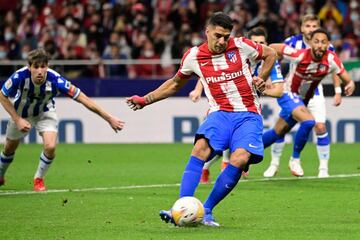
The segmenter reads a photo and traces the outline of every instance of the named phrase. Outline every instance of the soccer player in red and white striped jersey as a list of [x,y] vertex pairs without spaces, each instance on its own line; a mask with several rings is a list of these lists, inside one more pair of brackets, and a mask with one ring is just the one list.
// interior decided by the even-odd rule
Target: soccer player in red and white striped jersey
[[330,38],[326,30],[320,28],[312,32],[310,44],[312,48],[304,49],[295,49],[284,44],[271,44],[270,47],[274,48],[278,54],[289,60],[293,66],[285,81],[285,92],[282,97],[277,100],[281,108],[280,117],[273,128],[263,134],[264,147],[266,148],[280,138],[286,133],[299,121],[300,126],[295,137],[293,152],[292,156],[289,162],[289,167],[293,175],[303,177],[304,173],[300,163],[300,154],[306,143],[310,132],[315,124],[315,121],[313,116],[306,106],[314,94],[316,88],[322,79],[328,75],[336,73],[345,84],[345,94],[348,96],[352,94],[355,88],[354,83],[345,69],[336,54],[328,49]]
[[[263,155],[262,135],[263,127],[260,104],[256,90],[264,91],[265,85],[263,79],[267,79],[277,56],[273,49],[253,42],[245,38],[231,38],[230,34],[233,26],[231,18],[223,13],[215,13],[210,18],[206,27],[207,41],[198,47],[191,48],[183,56],[180,68],[175,76],[165,82],[155,90],[142,97],[134,96],[127,98],[127,103],[133,110],[137,110],[155,102],[166,98],[177,92],[190,78],[193,73],[201,79],[210,107],[209,115],[199,128],[195,137],[195,144],[188,163],[183,174],[180,190],[180,197],[193,196],[199,182],[204,163],[229,147],[231,154],[230,163],[218,177],[212,191],[204,204],[205,212],[203,224],[211,226],[219,226],[212,216],[212,210],[235,186],[240,178],[242,171],[247,169],[249,164],[261,162]],[[249,62],[256,60],[265,60],[258,77],[252,77]],[[160,217],[167,222],[174,222],[171,215],[171,211],[160,211]]]

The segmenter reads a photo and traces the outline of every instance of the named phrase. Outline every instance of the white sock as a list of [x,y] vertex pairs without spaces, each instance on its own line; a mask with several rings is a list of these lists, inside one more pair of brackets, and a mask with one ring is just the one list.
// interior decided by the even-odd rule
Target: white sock
[[322,145],[324,146],[317,145],[317,150],[320,164],[319,169],[328,169],[328,164],[330,156],[330,145]]
[[285,144],[285,142],[276,142],[271,145],[271,165],[279,166],[280,162],[280,160]]
[[53,160],[46,157],[44,153],[42,152],[40,156],[39,164],[36,172],[34,178],[44,178]]
[[6,156],[2,151],[0,154],[0,177],[2,177],[3,178],[9,166],[13,160],[14,156],[14,154],[9,156]]
[[209,169],[212,164],[218,160],[221,156],[219,155],[215,155],[212,159],[206,162],[205,163],[203,167],[203,169]]

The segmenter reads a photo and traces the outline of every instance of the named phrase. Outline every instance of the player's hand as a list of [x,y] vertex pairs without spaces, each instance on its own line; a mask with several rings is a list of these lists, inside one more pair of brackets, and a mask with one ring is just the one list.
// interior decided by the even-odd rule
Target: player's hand
[[21,132],[25,133],[29,132],[30,128],[31,130],[31,125],[26,119],[19,117],[21,118],[18,118],[15,122],[17,127]]
[[264,91],[266,87],[266,82],[261,78],[257,76],[254,76],[253,78],[253,82],[255,86],[256,89],[263,94]]
[[136,95],[126,98],[126,102],[129,107],[135,111],[141,109],[145,106],[147,105],[146,102],[145,98],[143,97],[137,96],[139,95]]
[[348,96],[352,95],[355,89],[355,86],[354,81],[351,81],[347,84],[346,85],[344,89],[345,95]]
[[336,93],[334,96],[333,105],[335,106],[339,106],[340,105],[342,101],[342,97],[340,93]]
[[201,91],[199,94],[198,91],[194,90],[189,93],[189,97],[192,102],[198,102],[200,100],[201,96]]
[[124,122],[121,120],[115,117],[111,116],[108,122],[115,132],[121,131],[123,129],[125,122]]

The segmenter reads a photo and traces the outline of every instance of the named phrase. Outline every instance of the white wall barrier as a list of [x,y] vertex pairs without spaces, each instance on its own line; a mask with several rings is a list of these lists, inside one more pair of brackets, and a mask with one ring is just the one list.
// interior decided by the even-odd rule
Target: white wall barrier
[[[205,97],[199,103],[193,103],[186,98],[173,97],[148,106],[142,110],[134,112],[127,107],[124,98],[95,98],[95,101],[107,110],[120,118],[126,122],[124,130],[115,134],[108,124],[99,117],[86,109],[80,104],[67,98],[57,98],[56,103],[59,118],[59,142],[74,143],[74,142],[95,143],[160,143],[183,142],[192,142],[194,134],[200,124],[204,118],[208,107]],[[327,124],[331,136],[332,142],[344,142],[349,143],[360,142],[360,97],[354,97],[348,98],[344,97],[341,106],[335,108],[332,104],[332,98],[326,98],[327,112]],[[262,98],[264,122],[265,128],[272,127],[278,115],[279,108],[275,99],[269,98]],[[0,107],[0,143],[4,143],[6,124],[9,118],[4,109]],[[26,142],[40,142],[40,137],[33,131],[23,140]],[[291,143],[293,135],[289,134],[285,140]]]

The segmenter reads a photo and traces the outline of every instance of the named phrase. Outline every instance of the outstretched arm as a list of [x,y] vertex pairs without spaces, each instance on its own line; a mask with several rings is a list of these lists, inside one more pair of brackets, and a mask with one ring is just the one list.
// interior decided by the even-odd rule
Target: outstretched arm
[[270,44],[269,47],[275,50],[278,56],[281,57],[282,57],[282,52],[284,48],[286,45],[287,44],[280,43],[276,43],[274,44]]
[[183,87],[188,80],[189,79],[185,79],[178,77],[177,75],[172,78],[166,81],[156,89],[142,97],[136,95],[131,97],[126,98],[126,101],[130,108],[134,110],[135,111],[140,109],[147,105],[148,105],[161,100],[169,97],[173,95]]
[[111,115],[104,110],[91,99],[86,95],[82,92],[81,92],[77,98],[75,100],[81,103],[88,109],[93,112],[97,114],[110,124],[110,125],[114,130],[116,132],[122,130],[124,126],[124,122],[117,118]]
[[4,95],[3,92],[0,91],[0,103],[9,114],[11,118],[15,123],[18,129],[22,132],[27,132],[31,129],[31,125],[28,121],[17,114],[16,110],[7,96]]

